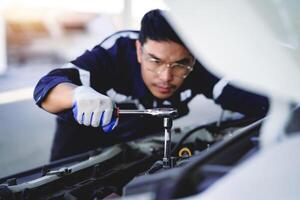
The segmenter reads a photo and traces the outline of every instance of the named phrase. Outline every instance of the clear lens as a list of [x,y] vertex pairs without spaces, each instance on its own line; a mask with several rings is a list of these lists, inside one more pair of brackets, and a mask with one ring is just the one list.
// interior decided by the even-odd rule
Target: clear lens
[[151,57],[148,53],[144,51],[143,47],[142,46],[141,50],[143,57],[143,59],[147,62],[145,67],[150,71],[155,72],[153,73],[159,74],[165,70],[165,69],[170,68],[172,73],[175,77],[183,79],[187,77],[189,73],[193,70],[193,67],[196,61],[197,60],[193,57],[191,61],[191,64],[185,65],[186,64],[172,63],[167,63],[155,58]]
[[192,71],[194,63],[195,63],[195,58],[191,63],[191,65],[187,65],[176,63],[168,64],[154,58],[152,58],[144,54],[144,60],[148,61],[147,62],[146,68],[150,71],[159,74],[168,68],[171,68],[171,71],[172,73],[175,77],[183,79],[187,77],[188,74]]

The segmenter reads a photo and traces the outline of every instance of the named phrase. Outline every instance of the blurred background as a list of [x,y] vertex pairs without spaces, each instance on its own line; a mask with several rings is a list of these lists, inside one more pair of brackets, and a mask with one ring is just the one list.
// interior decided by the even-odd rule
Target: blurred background
[[[139,24],[142,16],[148,11],[155,8],[168,9],[162,0],[62,0],[58,1],[44,0],[0,0],[0,7],[0,177],[6,176],[46,164],[49,159],[50,149],[55,127],[54,120],[55,116],[44,111],[36,106],[32,97],[33,89],[39,78],[52,69],[58,67],[80,55],[85,49],[90,49],[115,31],[127,29],[139,29]],[[191,113],[182,119],[175,121],[174,126],[183,126],[206,123],[216,120],[221,112],[219,107],[202,96],[198,96],[190,103]]]

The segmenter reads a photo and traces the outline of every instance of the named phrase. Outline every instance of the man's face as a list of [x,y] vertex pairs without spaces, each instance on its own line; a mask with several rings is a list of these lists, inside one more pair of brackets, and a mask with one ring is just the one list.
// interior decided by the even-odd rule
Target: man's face
[[[178,64],[189,65],[193,65],[194,59],[185,47],[177,43],[170,41],[156,41],[148,39],[142,47],[140,42],[136,40],[137,54],[138,60],[141,65],[141,71],[143,79],[145,84],[154,96],[160,99],[165,99],[171,96],[182,84],[184,80],[184,77],[175,72]],[[169,66],[177,66],[173,68]]]

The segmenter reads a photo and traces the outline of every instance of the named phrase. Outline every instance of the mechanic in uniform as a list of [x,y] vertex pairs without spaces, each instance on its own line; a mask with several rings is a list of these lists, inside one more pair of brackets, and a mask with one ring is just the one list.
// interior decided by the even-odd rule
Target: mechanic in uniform
[[125,108],[135,105],[135,109],[145,109],[163,107],[170,107],[178,109],[179,117],[186,115],[189,111],[187,104],[198,94],[202,94],[218,103],[225,109],[239,112],[247,116],[264,116],[268,109],[268,100],[264,97],[241,90],[230,85],[225,81],[216,77],[210,73],[200,64],[186,47],[162,15],[164,11],[157,9],[147,12],[141,21],[141,31],[120,31],[110,36],[101,43],[69,63],[51,71],[38,82],[34,92],[34,97],[36,104],[49,112],[57,114],[57,126],[51,154],[51,161],[92,150],[101,147],[105,147],[154,133],[163,128],[162,119],[151,117],[117,117],[114,113],[116,107]]

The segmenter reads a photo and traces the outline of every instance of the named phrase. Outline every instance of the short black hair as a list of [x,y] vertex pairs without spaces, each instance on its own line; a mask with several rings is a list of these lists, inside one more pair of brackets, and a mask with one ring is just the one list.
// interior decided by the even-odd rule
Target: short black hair
[[181,39],[179,37],[168,22],[167,21],[163,15],[163,14],[168,11],[164,11],[159,9],[155,9],[146,13],[142,19],[141,23],[141,27],[139,36],[139,40],[142,45],[149,39],[157,41],[172,41],[184,46],[185,46]]

